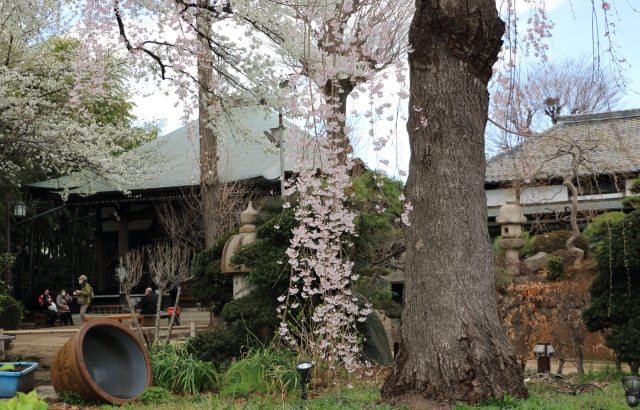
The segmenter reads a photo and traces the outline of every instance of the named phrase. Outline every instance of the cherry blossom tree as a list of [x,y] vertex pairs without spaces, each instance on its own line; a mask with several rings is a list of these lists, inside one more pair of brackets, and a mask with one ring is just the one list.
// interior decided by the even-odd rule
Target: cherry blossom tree
[[271,35],[275,33],[267,23],[278,24],[277,2],[265,2],[273,8],[266,14],[262,4],[208,0],[153,2],[86,0],[81,10],[83,18],[77,29],[85,40],[86,52],[111,48],[127,50],[145,77],[161,86],[163,81],[170,83],[184,112],[183,121],[188,125],[194,112],[198,111],[198,134],[190,137],[199,140],[200,166],[200,190],[204,230],[205,247],[210,247],[221,232],[218,168],[218,135],[225,120],[233,122],[236,139],[243,136],[241,123],[230,110],[234,105],[267,103],[277,105],[273,90],[277,90],[279,81],[270,58],[259,51],[265,36],[251,35],[235,40],[229,36],[238,33],[259,31]]
[[[0,70],[0,180],[3,186],[20,185],[28,174],[38,171],[47,176],[67,175],[67,186],[90,180],[101,179],[120,189],[129,183],[141,181],[150,169],[151,156],[138,152],[134,155],[125,148],[137,145],[142,131],[130,125],[126,103],[119,115],[111,103],[122,103],[124,99],[114,94],[122,75],[127,73],[114,71],[113,64],[117,60],[104,56],[108,62],[103,79],[105,92],[98,94],[77,92],[94,81],[93,71],[83,70],[77,66],[78,58],[73,40],[58,37],[66,27],[60,1],[47,1],[34,3],[19,1],[3,4],[0,8],[0,23],[4,29],[0,32],[0,51],[2,55]],[[97,55],[88,55],[88,59],[95,59]],[[107,115],[110,110],[115,116]]]
[[[210,128],[215,136],[216,119],[234,97],[257,101],[263,98],[278,106],[269,93],[280,79],[268,59],[251,51],[260,47],[260,39],[269,38],[285,49],[282,54],[306,57],[296,61],[312,62],[313,66],[291,76],[289,83],[300,88],[301,98],[286,100],[286,108],[305,120],[290,130],[296,178],[288,183],[287,195],[298,195],[295,212],[299,225],[287,254],[292,269],[290,289],[282,297],[280,335],[293,346],[303,344],[306,353],[335,365],[341,362],[350,370],[359,367],[354,322],[365,317],[369,307],[356,304],[348,285],[357,278],[347,257],[348,236],[353,233],[353,214],[343,207],[350,197],[349,171],[354,163],[346,156],[344,119],[340,104],[341,96],[352,84],[345,79],[372,78],[380,60],[371,44],[383,44],[388,35],[381,27],[360,31],[342,19],[355,8],[353,2],[327,1],[321,7],[302,1],[294,9],[279,2],[145,2],[92,0],[85,10],[88,40],[92,33],[109,33],[116,29],[114,46],[121,42],[135,58],[148,62],[161,79],[171,79],[187,112],[198,103],[201,130]],[[416,206],[410,218],[402,216],[408,227],[405,305],[403,316],[403,347],[382,392],[385,400],[394,401],[407,392],[420,399],[474,403],[507,393],[519,398],[527,396],[518,365],[497,314],[483,184],[485,163],[483,138],[489,101],[487,87],[506,32],[493,0],[418,0],[409,35],[411,94],[408,128],[412,154],[405,212]],[[263,34],[247,37],[252,47],[244,48],[212,27],[208,21],[256,30]],[[291,313],[308,306],[314,330],[300,338],[288,323]],[[533,19],[526,41],[537,54],[545,52],[538,39],[546,37],[550,26],[544,18]],[[215,139],[206,144],[211,161],[202,156],[203,170],[210,174],[215,187]],[[348,53],[351,44],[363,44],[375,65],[367,64],[358,53]],[[515,12],[509,2],[507,40],[515,39]],[[370,110],[371,121],[388,106],[386,102]],[[381,92],[382,85],[374,82],[367,91],[372,95]],[[515,56],[506,57],[507,64],[515,64]],[[402,67],[397,67],[396,76],[402,78]],[[530,0],[536,8],[543,0]],[[309,299],[321,300],[310,306]],[[314,50],[311,41],[322,47]]]
[[[326,119],[327,131],[342,139],[343,150],[338,153],[340,161],[344,163],[353,150],[349,140],[353,130],[346,124],[348,115],[347,100],[349,96],[359,97],[360,93],[366,93],[368,89],[362,85],[367,82],[372,82],[370,89],[380,91],[380,82],[389,78],[388,69],[395,64],[403,64],[408,44],[407,36],[409,21],[414,9],[412,0],[395,1],[381,0],[348,0],[318,4],[311,2],[295,2],[288,5],[295,13],[294,35],[271,36],[271,38],[287,67],[317,83],[322,79],[326,81],[319,91],[323,94],[327,103],[334,104],[338,107],[334,115]],[[338,70],[334,78],[326,78],[326,69],[328,65]],[[306,40],[303,48],[297,42],[300,37]]]

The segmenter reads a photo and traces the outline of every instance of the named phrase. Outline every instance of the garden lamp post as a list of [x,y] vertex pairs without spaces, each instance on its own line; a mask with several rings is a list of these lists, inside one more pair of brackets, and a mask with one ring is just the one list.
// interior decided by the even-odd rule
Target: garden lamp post
[[273,144],[274,142],[279,149],[280,153],[280,164],[281,196],[284,200],[284,182],[285,178],[284,161],[284,134],[286,129],[283,124],[283,116],[281,111],[279,114],[279,126],[276,128],[271,128],[271,132],[264,131],[264,133]]
[[640,378],[632,376],[622,377],[622,382],[626,397],[626,402],[629,407],[636,407],[640,402]]
[[[6,234],[5,238],[6,246],[6,251],[7,255],[11,254],[11,226],[12,228],[11,219],[11,205],[13,201],[14,207],[13,214],[17,217],[22,217],[26,216],[26,205],[19,199],[12,198],[8,198],[6,204],[6,214],[5,218],[6,226]],[[13,288],[13,281],[11,269],[11,257],[7,261],[7,265],[5,271],[5,285],[10,288]]]
[[305,385],[311,381],[311,370],[314,365],[312,362],[301,362],[296,365],[296,370],[300,373],[301,379],[301,400],[307,400],[307,393],[305,389]]
[[126,268],[122,263],[122,258],[120,258],[120,262],[119,266],[115,270],[115,274],[119,282],[119,302],[125,309],[129,308],[126,305],[125,293],[122,291],[123,284],[127,277]]
[[538,357],[538,373],[550,373],[551,371],[550,357],[555,353],[555,349],[551,346],[549,342],[539,342],[533,349],[534,354]]

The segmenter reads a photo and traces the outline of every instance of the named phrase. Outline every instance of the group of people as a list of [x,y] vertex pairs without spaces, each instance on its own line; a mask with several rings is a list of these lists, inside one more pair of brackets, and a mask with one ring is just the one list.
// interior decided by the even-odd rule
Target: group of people
[[[74,325],[70,307],[72,300],[72,296],[63,288],[54,300],[50,293],[50,289],[45,289],[38,299],[41,313],[47,315],[46,327],[54,327],[58,314],[61,313],[61,326]],[[91,302],[92,290],[85,275],[82,275],[78,278],[80,289],[73,292],[73,296],[77,296],[77,302],[80,306],[80,317],[83,323],[87,316],[87,310]],[[141,314],[155,314],[157,309],[158,295],[150,288],[145,289],[145,295],[141,301]],[[177,286],[172,284],[170,291],[173,306],[177,295]]]
[[[58,314],[61,313],[61,322],[62,326],[74,325],[70,307],[72,300],[72,296],[63,288],[54,300],[50,293],[49,289],[45,289],[42,294],[38,298],[38,303],[41,313],[47,315],[46,327],[54,327]],[[82,322],[87,317],[86,312],[91,300],[91,288],[87,281],[86,275],[82,275],[78,278],[80,289],[73,292],[73,296],[77,296],[77,302],[80,306],[80,315]]]

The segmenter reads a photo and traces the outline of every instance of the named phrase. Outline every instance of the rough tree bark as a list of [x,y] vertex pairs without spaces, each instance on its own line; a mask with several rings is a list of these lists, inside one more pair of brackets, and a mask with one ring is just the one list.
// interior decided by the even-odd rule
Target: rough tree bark
[[583,261],[584,255],[584,251],[581,249],[576,247],[575,244],[576,240],[581,236],[577,221],[578,201],[578,191],[574,183],[577,179],[578,173],[578,164],[580,163],[580,159],[575,156],[582,156],[579,154],[574,154],[574,158],[572,162],[572,167],[571,174],[564,178],[563,184],[571,191],[572,196],[570,221],[572,229],[572,236],[568,239],[565,248],[576,257],[574,265],[578,265]]
[[201,136],[200,143],[200,164],[201,175],[200,179],[201,191],[201,205],[203,220],[205,250],[212,246],[217,238],[221,233],[220,206],[218,195],[220,184],[218,170],[218,155],[217,136],[211,127],[213,120],[212,104],[213,100],[213,94],[210,90],[213,77],[212,58],[207,38],[211,38],[211,17],[207,11],[201,9],[209,6],[209,0],[198,0],[200,7],[196,17],[199,33],[199,39],[202,44],[198,58],[199,102],[199,132]]
[[405,398],[413,407],[428,408],[430,401],[476,403],[508,392],[512,397],[523,398],[528,396],[517,361],[498,316],[493,267],[486,221],[484,134],[489,98],[487,87],[500,48],[504,25],[498,17],[494,0],[416,0],[416,10],[409,34],[409,41],[415,50],[409,56],[411,85],[410,115],[408,126],[411,150],[410,172],[407,184],[407,198],[415,208],[410,215],[411,226],[406,228],[407,246],[402,334],[403,344],[393,368],[382,389],[383,401],[392,402]]

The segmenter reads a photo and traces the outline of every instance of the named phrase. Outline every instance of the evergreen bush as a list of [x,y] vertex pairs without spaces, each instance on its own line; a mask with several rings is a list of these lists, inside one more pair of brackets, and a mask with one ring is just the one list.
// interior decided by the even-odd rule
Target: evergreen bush
[[240,357],[242,352],[243,340],[241,335],[236,334],[235,329],[217,329],[200,333],[194,338],[190,338],[186,348],[198,359],[207,362],[212,362],[219,363],[230,359],[233,357]]
[[563,258],[560,256],[550,256],[546,258],[548,263],[546,270],[547,270],[547,275],[551,280],[556,281],[564,279]]
[[640,210],[636,210],[628,215],[619,223],[611,227],[611,235],[604,238],[596,257],[599,272],[590,286],[591,302],[583,314],[583,319],[588,330],[592,332],[603,331],[606,342],[606,346],[614,350],[620,359],[629,363],[633,372],[637,372],[640,361],[640,306],[640,241]]
[[[565,249],[567,240],[573,235],[572,231],[566,230],[557,230],[559,231],[548,232],[534,237],[531,249],[531,254],[534,255],[540,252],[544,252],[550,254],[557,250]],[[575,242],[575,246],[583,250],[585,257],[588,253],[589,249],[589,242],[585,236],[581,234]]]
[[172,398],[171,393],[167,390],[161,387],[152,387],[145,389],[139,398],[139,402],[143,403],[154,404],[164,403],[170,401]]
[[625,214],[624,212],[606,212],[596,217],[587,227],[583,232],[584,236],[589,240],[591,248],[595,248],[608,234],[610,227],[618,223],[624,218]]
[[0,282],[0,328],[7,330],[19,330],[24,311],[22,303],[10,296],[9,296],[7,287],[5,286],[3,282]]

